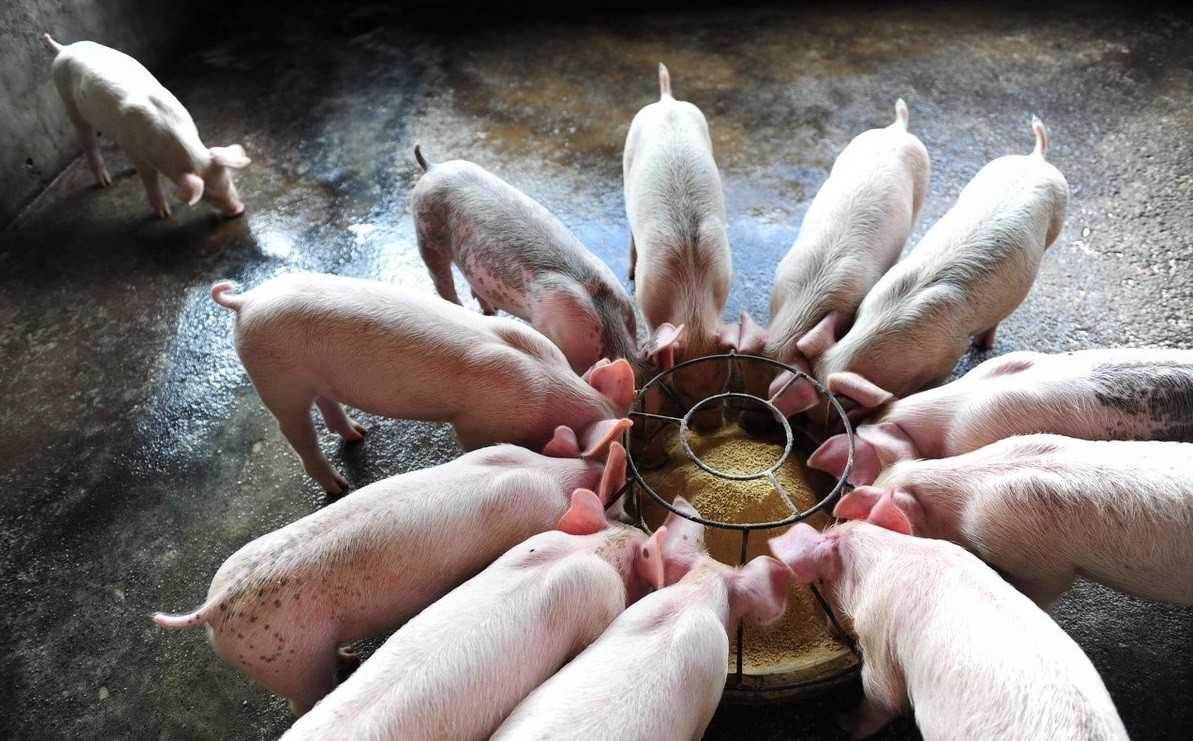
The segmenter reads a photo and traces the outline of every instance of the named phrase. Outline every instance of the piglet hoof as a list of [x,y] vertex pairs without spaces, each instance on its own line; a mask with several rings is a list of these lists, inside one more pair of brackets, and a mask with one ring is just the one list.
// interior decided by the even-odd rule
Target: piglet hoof
[[105,169],[95,173],[94,173],[97,184],[101,187],[109,187],[112,183],[112,179],[109,173]]
[[168,206],[163,206],[160,208],[154,210],[159,218],[163,219],[170,218],[171,212]]
[[353,648],[349,647],[342,647],[337,650],[336,665],[336,677],[337,683],[342,683],[350,677],[360,665],[360,658]]

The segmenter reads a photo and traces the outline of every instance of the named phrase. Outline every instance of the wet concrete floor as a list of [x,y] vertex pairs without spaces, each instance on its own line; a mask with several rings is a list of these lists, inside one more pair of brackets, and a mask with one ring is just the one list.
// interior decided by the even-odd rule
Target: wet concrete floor
[[[735,273],[727,317],[745,309],[765,318],[770,279],[836,154],[857,132],[889,123],[899,96],[933,159],[932,186],[911,244],[945,211],[970,176],[992,157],[1030,151],[1033,113],[1050,129],[1050,157],[1073,189],[1067,221],[1025,303],[1003,323],[992,351],[966,354],[957,372],[1003,352],[1125,346],[1192,347],[1190,235],[1193,230],[1193,27],[1188,14],[1142,3],[884,4],[847,2],[592,14],[566,3],[536,5],[536,18],[456,10],[448,18],[381,5],[289,4],[285,13],[236,11],[165,81],[191,110],[208,145],[242,142],[254,161],[236,180],[248,212],[227,222],[201,204],[157,221],[124,155],[104,145],[115,184],[100,190],[79,159],[0,236],[0,492],[0,643],[0,738],[273,738],[292,721],[284,703],[216,658],[201,630],[164,631],[148,619],[154,610],[181,611],[199,604],[216,569],[239,545],[323,506],[326,497],[303,473],[246,378],[230,342],[231,314],[210,301],[208,288],[222,278],[252,286],[277,273],[305,269],[383,280],[432,291],[415,247],[407,199],[419,172],[410,151],[417,141],[431,160],[472,159],[542,201],[622,276],[628,240],[619,159],[635,111],[657,98],[656,63],[670,66],[676,95],[700,106],[709,119],[728,204]],[[1135,740],[1193,736],[1193,609],[1145,603],[1081,582],[1054,609],[1054,616],[1092,658]],[[356,486],[451,459],[460,453],[448,427],[363,416],[371,431],[364,443],[343,446],[324,432],[322,443]],[[838,738],[833,715],[857,700],[857,685],[780,705],[724,705],[708,730],[707,739]],[[903,717],[878,737],[917,738],[913,722]]]

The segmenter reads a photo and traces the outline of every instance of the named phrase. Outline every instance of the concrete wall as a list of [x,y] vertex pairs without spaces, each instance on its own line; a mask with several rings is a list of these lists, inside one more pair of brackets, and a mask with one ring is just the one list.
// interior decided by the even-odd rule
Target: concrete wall
[[0,0],[0,230],[10,223],[21,208],[30,203],[81,151],[49,75],[50,52],[41,44],[40,35],[48,32],[62,44],[86,39],[114,47],[137,58],[161,79],[184,52],[198,20],[209,12],[207,4],[180,3],[169,0]]

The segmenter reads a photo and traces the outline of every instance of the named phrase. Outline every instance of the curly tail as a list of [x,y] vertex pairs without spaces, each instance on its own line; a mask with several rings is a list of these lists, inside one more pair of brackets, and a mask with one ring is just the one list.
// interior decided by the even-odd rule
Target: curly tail
[[225,295],[226,292],[235,290],[237,286],[233,281],[224,281],[214,285],[211,289],[211,294],[214,301],[223,306],[238,312],[242,306],[242,302],[238,297]]
[[416,144],[413,151],[416,159],[421,168],[425,171],[429,170],[430,166],[424,158],[421,152],[421,148],[420,144]]
[[171,629],[191,627],[208,622],[205,613],[206,605],[191,613],[183,615],[170,615],[160,612],[154,614],[153,620],[158,626]]
[[1046,153],[1048,141],[1046,132],[1042,121],[1037,117],[1033,115],[1032,122],[1032,128],[1036,137],[1036,145],[1032,154],[1043,158]]
[[660,99],[668,97],[672,97],[670,76],[668,70],[663,63],[660,62],[659,67],[660,93]]
[[906,129],[909,118],[909,112],[905,102],[902,98],[898,98],[896,105],[896,121],[894,122],[901,124],[904,129]]
[[58,43],[47,33],[41,35],[41,39],[47,48],[55,53],[59,53],[64,48]]

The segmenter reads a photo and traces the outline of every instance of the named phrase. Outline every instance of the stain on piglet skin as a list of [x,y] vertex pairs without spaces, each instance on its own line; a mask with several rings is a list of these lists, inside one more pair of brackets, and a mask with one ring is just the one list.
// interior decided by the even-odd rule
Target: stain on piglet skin
[[1090,374],[1097,402],[1134,419],[1141,430],[1149,428],[1153,439],[1193,442],[1193,366],[1174,363],[1139,362],[1097,365]]

